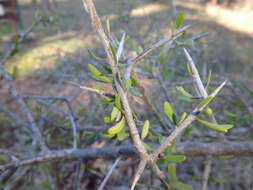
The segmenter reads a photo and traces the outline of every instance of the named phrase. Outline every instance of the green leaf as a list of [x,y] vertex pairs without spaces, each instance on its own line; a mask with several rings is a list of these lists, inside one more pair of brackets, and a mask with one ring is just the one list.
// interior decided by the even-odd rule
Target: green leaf
[[183,183],[179,181],[176,181],[171,183],[172,187],[176,189],[177,190],[193,190],[193,189],[190,185],[186,184]]
[[173,110],[168,102],[165,102],[164,105],[164,112],[165,114],[172,123],[173,121]]
[[126,90],[129,90],[131,88],[132,82],[131,78],[129,78],[128,80],[127,78],[126,85]]
[[119,110],[121,108],[120,97],[120,95],[118,94],[116,94],[115,99],[115,105]]
[[107,61],[105,60],[107,59],[98,57],[90,50],[88,50],[89,55],[95,60],[99,62],[102,62]]
[[99,90],[105,90],[104,86],[98,85],[94,85],[93,88]]
[[12,79],[15,80],[19,77],[19,70],[17,66],[16,65],[13,67],[12,74]]
[[111,53],[112,52],[115,63],[116,65],[117,63],[117,58],[115,49],[112,43],[110,41],[110,45],[109,43],[111,49]]
[[110,134],[107,132],[103,133],[103,135],[104,137],[109,139],[114,137],[116,135],[114,134]]
[[167,155],[161,158],[169,162],[174,163],[181,163],[182,162],[187,158],[183,155]]
[[119,122],[115,125],[109,129],[108,128],[108,133],[112,135],[114,134],[114,135],[120,132],[125,126],[125,119],[123,116],[120,122]]
[[176,27],[177,29],[181,26],[183,19],[184,16],[183,13],[179,12],[176,19]]
[[90,77],[97,81],[107,83],[111,83],[112,82],[111,78],[109,78],[105,76],[101,75],[97,76],[93,75],[89,75]]
[[141,136],[141,138],[143,141],[148,134],[149,130],[149,120],[146,120],[143,126]]
[[172,164],[168,164],[168,176],[171,181],[173,181],[175,178],[175,166]]
[[152,68],[147,64],[145,64],[145,68],[147,72],[152,73]]
[[133,87],[137,86],[138,84],[137,79],[135,77],[131,76],[130,79],[131,77],[131,83]]
[[102,75],[102,73],[95,67],[91,64],[88,64],[88,68],[93,75],[97,77]]
[[186,91],[185,90],[182,86],[177,86],[176,89],[182,94],[187,97],[191,98],[193,96],[191,94]]
[[108,74],[112,74],[112,70],[109,68],[111,67],[109,67],[105,64],[104,63],[102,64],[101,65]]
[[193,74],[189,64],[188,63],[186,64],[188,73],[192,76]]
[[187,114],[185,111],[181,116],[179,122],[178,121],[178,126],[183,122]]
[[117,134],[117,139],[120,141],[122,141],[128,137],[130,136],[127,134],[126,133],[126,129],[124,128],[118,133]]
[[129,91],[133,96],[140,97],[141,99],[142,95],[140,92],[133,88],[132,88],[130,89],[129,90]]
[[200,104],[199,109],[200,109],[207,105],[213,98],[213,96],[209,96],[203,100]]
[[230,124],[217,124],[205,121],[198,119],[196,120],[202,125],[211,129],[216,130],[216,131],[225,133],[229,131],[228,130],[232,128],[234,126]]
[[111,123],[111,118],[109,116],[105,116],[104,119],[104,123]]
[[164,62],[164,51],[162,51],[158,57],[158,60],[161,61],[159,62],[163,64]]
[[173,112],[172,116],[172,120],[174,125],[177,125],[177,119],[175,114]]
[[211,81],[212,73],[212,71],[210,69],[208,72],[208,76],[206,86],[205,88],[207,89]]
[[111,117],[110,118],[111,122],[114,121],[117,115],[119,110],[118,109],[118,108],[114,106],[111,113]]

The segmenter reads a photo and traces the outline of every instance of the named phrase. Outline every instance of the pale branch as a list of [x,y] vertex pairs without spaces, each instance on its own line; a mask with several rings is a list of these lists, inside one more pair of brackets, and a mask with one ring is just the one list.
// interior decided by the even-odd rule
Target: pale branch
[[[0,172],[4,172],[5,170],[17,167],[21,167],[29,165],[33,165],[39,163],[56,161],[61,160],[66,160],[79,159],[88,160],[100,158],[107,159],[115,159],[121,156],[133,157],[138,155],[137,151],[133,145],[127,145],[123,146],[111,146],[100,148],[93,148],[77,149],[51,150],[47,152],[43,152],[35,154],[28,153],[24,153],[22,157],[17,161],[6,164],[0,166]],[[218,142],[210,143],[188,142],[183,142],[178,145],[175,149],[174,154],[178,154],[187,156],[191,157],[195,157],[226,156],[234,156],[239,157],[243,156],[252,157],[253,155],[253,142],[249,141],[242,141],[240,142],[236,141],[232,142],[228,141],[225,143]],[[20,155],[23,153],[17,153]]]
[[208,160],[206,164],[205,165],[203,177],[202,182],[203,180],[202,185],[202,190],[208,190],[208,181],[211,170],[211,164],[212,164],[211,160]]
[[103,190],[104,188],[104,187],[109,179],[113,171],[117,166],[119,163],[121,159],[121,157],[118,157],[115,161],[114,163],[108,172],[106,176],[101,184],[98,189],[99,190]]
[[142,174],[147,164],[147,160],[146,159],[142,159],[139,164],[136,173],[135,171],[135,176],[131,186],[131,190],[135,190],[134,189]]
[[169,42],[173,41],[177,38],[185,31],[190,28],[190,25],[186,25],[188,26],[185,26],[177,30],[172,34],[163,39],[152,45],[130,61],[133,63],[136,63],[140,61],[144,58],[151,52],[155,50],[165,44]]
[[[194,121],[195,121],[198,114],[206,108],[208,104],[205,105],[199,108],[198,107],[194,109],[194,110],[179,126],[171,133],[169,137],[167,137],[162,145],[154,152],[153,157],[155,159],[157,159],[159,156],[159,154],[163,153],[171,144],[177,137],[180,134]],[[226,81],[222,83],[210,96],[215,97],[218,93],[224,86],[226,83]]]

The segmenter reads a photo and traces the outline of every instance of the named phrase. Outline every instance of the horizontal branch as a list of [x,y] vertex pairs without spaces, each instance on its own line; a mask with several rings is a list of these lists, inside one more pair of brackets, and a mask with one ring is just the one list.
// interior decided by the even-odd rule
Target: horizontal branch
[[[44,162],[60,160],[79,159],[87,160],[99,158],[108,159],[116,158],[120,156],[125,156],[129,157],[137,155],[136,149],[131,145],[127,146],[114,146],[101,148],[97,148],[77,149],[76,150],[70,149],[46,152],[35,155],[28,155],[21,160],[9,163],[5,165],[0,166],[0,173],[7,169],[29,165]],[[205,143],[189,142],[181,143],[177,146],[176,146],[174,154],[182,154],[188,156],[194,157],[201,156],[223,156],[227,155],[242,156],[253,156],[253,142],[246,141],[244,142],[233,142],[219,143],[221,142],[213,143]]]

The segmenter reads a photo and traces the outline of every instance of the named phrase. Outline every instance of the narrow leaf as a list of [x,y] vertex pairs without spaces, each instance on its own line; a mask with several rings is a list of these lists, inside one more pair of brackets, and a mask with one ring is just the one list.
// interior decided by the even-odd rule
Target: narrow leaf
[[121,108],[120,97],[120,95],[118,94],[116,94],[115,99],[115,105],[119,110]]
[[94,76],[99,76],[103,74],[96,68],[96,67],[91,64],[88,64],[88,68],[90,71]]
[[141,138],[143,141],[148,134],[149,130],[149,120],[146,120],[143,126],[143,127],[141,135]]
[[183,15],[184,17],[183,13],[179,12],[176,19],[176,27],[177,29],[181,26],[183,19]]
[[207,105],[213,98],[213,96],[209,96],[203,100],[200,104],[199,109],[200,109]]
[[175,166],[172,164],[168,164],[168,175],[169,179],[173,181],[175,178]]
[[101,58],[97,56],[90,50],[88,50],[89,55],[95,60],[99,62],[104,62],[107,60],[105,58]]
[[119,122],[115,125],[109,129],[108,128],[108,133],[112,135],[115,134],[119,133],[124,127],[125,125],[125,119],[123,116],[120,122]]
[[111,113],[111,117],[110,118],[111,122],[114,121],[117,115],[119,110],[118,109],[118,108],[114,106]]
[[167,102],[165,102],[164,105],[164,112],[166,116],[167,116],[169,120],[173,122],[173,111],[169,103]]
[[234,125],[226,124],[217,124],[205,121],[198,119],[196,120],[202,125],[211,129],[216,130],[216,131],[225,133],[229,131],[228,130],[232,128],[233,126]]
[[179,122],[178,121],[178,126],[183,122],[187,114],[185,111],[181,116]]
[[178,163],[182,162],[187,158],[183,155],[166,155],[168,156],[163,156],[165,157],[161,158],[169,162],[174,163]]
[[111,51],[112,52],[115,63],[116,65],[117,63],[117,58],[115,49],[112,43],[110,41],[110,45]]
[[101,64],[101,65],[108,74],[112,74],[112,70],[105,64]]
[[208,76],[206,85],[205,89],[207,89],[211,81],[212,73],[212,71],[210,69],[208,72]]
[[106,20],[106,24],[107,34],[110,38],[110,21],[108,17]]

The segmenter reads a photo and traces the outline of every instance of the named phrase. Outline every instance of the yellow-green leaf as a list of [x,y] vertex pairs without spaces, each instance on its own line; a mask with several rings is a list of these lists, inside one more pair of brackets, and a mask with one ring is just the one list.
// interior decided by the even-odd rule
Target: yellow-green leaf
[[230,124],[217,124],[205,121],[198,119],[196,120],[202,125],[211,129],[216,130],[216,131],[225,133],[229,131],[228,130],[232,128],[234,126]]
[[114,137],[116,135],[114,134],[110,134],[106,132],[104,133],[103,134],[104,137],[109,139]]
[[176,26],[177,30],[181,25],[183,20],[183,13],[179,12],[176,19]]
[[16,65],[13,67],[12,76],[13,80],[16,80],[19,76],[19,70],[17,66]]
[[110,120],[113,121],[114,121],[117,115],[119,110],[118,109],[118,108],[114,106],[112,110]]
[[149,130],[149,120],[146,120],[143,126],[141,136],[141,138],[143,141],[148,134]]
[[88,64],[88,68],[94,76],[99,76],[103,74],[95,67],[91,64]]
[[106,23],[107,35],[110,36],[110,22],[109,18],[107,18]]
[[193,96],[191,94],[186,91],[185,90],[182,86],[177,86],[176,89],[185,96],[190,98]]
[[114,135],[118,133],[124,128],[125,124],[125,119],[123,116],[122,119],[119,121],[121,122],[119,122],[115,125],[109,129],[108,128],[108,133],[112,135],[114,134]]
[[175,178],[175,166],[172,164],[168,164],[168,175],[169,179],[173,181]]
[[105,58],[101,58],[97,56],[90,50],[88,50],[89,55],[95,60],[99,62],[103,62],[107,60]]
[[143,145],[147,151],[152,151],[152,148],[147,144],[143,142],[142,143]]
[[212,71],[210,69],[208,72],[208,76],[206,86],[205,88],[207,89],[211,81]]
[[163,156],[165,157],[161,158],[169,162],[174,163],[178,163],[182,162],[187,158],[183,155],[166,155],[168,156]]
[[115,105],[119,110],[121,108],[120,97],[120,95],[118,94],[116,94],[115,99]]
[[169,118],[169,120],[173,122],[173,110],[168,102],[165,102],[164,105],[164,111],[165,115]]
[[207,105],[213,98],[213,96],[209,96],[203,100],[200,104],[199,109],[200,109]]
[[185,111],[181,116],[179,122],[178,121],[178,126],[183,122],[187,114]]
[[125,130],[126,131],[124,127],[118,134],[117,132],[117,139],[120,141],[122,141],[128,137],[130,136],[127,134],[126,134]]
[[117,63],[117,58],[115,49],[112,43],[110,42],[109,44],[111,49],[111,53],[112,52],[115,63],[116,65]]

